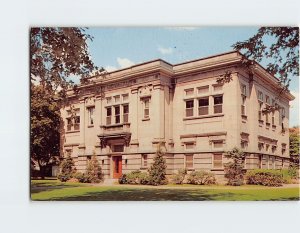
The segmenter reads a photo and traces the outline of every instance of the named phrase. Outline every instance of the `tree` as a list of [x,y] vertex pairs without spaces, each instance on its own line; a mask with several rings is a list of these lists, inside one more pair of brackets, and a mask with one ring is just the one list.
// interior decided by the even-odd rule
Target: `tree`
[[103,175],[102,170],[100,166],[96,155],[94,154],[88,164],[86,172],[86,178],[89,183],[101,183],[99,182],[103,181]]
[[40,175],[43,179],[44,177],[45,168],[51,163],[55,163],[60,153],[60,115],[59,106],[55,99],[53,95],[47,93],[42,86],[31,85],[31,92],[30,115],[30,121],[31,125],[30,134],[30,139],[31,145],[30,147],[31,159],[35,160],[38,164],[40,169]]
[[151,166],[148,171],[149,173],[149,184],[157,186],[158,185],[166,184],[167,183],[166,174],[166,167],[167,169],[166,161],[163,156],[164,156],[165,152],[163,152],[161,143],[159,144],[155,155],[153,164]]
[[237,148],[233,148],[233,150],[226,152],[225,155],[226,158],[230,159],[229,163],[224,164],[225,178],[229,179],[228,180],[228,185],[239,186],[243,184],[244,180],[244,171],[243,173],[245,158],[245,153]]
[[289,138],[290,143],[289,146],[290,150],[290,154],[292,165],[293,166],[299,167],[299,157],[300,155],[299,150],[300,138],[299,131],[299,127],[294,127],[289,129],[290,133]]
[[[288,90],[290,80],[289,76],[299,76],[299,27],[261,27],[256,34],[247,40],[242,42],[238,42],[233,45],[233,49],[240,51],[244,54],[247,59],[251,60],[255,60],[256,62],[260,62],[264,59],[268,59],[271,61],[266,65],[266,70],[271,74],[277,76],[280,80],[281,84]],[[274,42],[270,45],[267,45],[266,40]],[[245,61],[250,65],[249,61]]]
[[30,33],[30,75],[31,81],[40,83],[46,90],[56,90],[60,89],[60,92],[64,97],[66,89],[73,85],[73,82],[68,78],[71,74],[85,78],[93,72],[99,71],[103,71],[103,68],[99,69],[92,61],[88,49],[87,41],[90,40],[92,41],[93,37],[86,33],[86,28],[64,27],[65,28],[53,27],[41,27],[37,28],[31,28]]
[[63,161],[60,166],[61,170],[59,174],[58,175],[58,179],[63,182],[65,182],[71,179],[74,175],[76,171],[76,169],[74,167],[74,162],[71,156],[69,154]]

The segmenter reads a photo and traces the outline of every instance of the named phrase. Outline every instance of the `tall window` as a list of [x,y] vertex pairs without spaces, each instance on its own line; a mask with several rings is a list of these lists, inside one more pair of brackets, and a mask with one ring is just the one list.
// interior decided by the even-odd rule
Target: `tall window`
[[71,131],[72,127],[72,122],[71,118],[67,118],[67,131]]
[[74,130],[79,130],[80,128],[80,116],[75,116],[74,121]]
[[193,116],[194,101],[195,100],[189,100],[187,101],[186,102],[186,117],[190,117]]
[[144,118],[147,119],[149,118],[149,113],[150,115],[149,111],[150,113],[149,108],[150,99],[148,98],[147,97],[144,101]]
[[241,91],[242,95],[247,96],[247,90],[246,85],[243,85],[242,83],[241,87]]
[[116,106],[114,107],[115,113],[115,124],[119,124],[120,122],[120,106]]
[[223,98],[222,94],[221,96],[214,96],[214,111],[215,115],[217,113],[222,113]]
[[260,91],[258,91],[258,100],[263,101],[263,93]]
[[205,98],[203,98],[199,99],[199,103],[198,114],[201,115],[208,115],[209,111],[209,98],[207,97]]
[[113,108],[109,107],[107,108],[106,109],[106,125],[111,125],[112,110],[112,109]]
[[272,114],[272,125],[275,125],[275,115],[273,111]]
[[123,123],[128,123],[129,108],[129,105],[123,105]]
[[88,107],[88,123],[89,125],[93,125],[94,123],[94,112],[95,108],[94,107],[90,107],[89,109]]
[[241,111],[241,115],[245,116],[246,114],[246,96],[242,96],[242,100]]
[[147,167],[147,162],[148,158],[147,154],[142,154],[141,161],[142,159],[141,163],[142,161],[142,167]]
[[258,120],[260,121],[264,120],[262,118],[262,110],[263,104],[261,103],[259,103],[259,109],[258,116]]
[[221,168],[223,167],[222,158],[222,154],[213,154],[213,168]]
[[266,124],[270,124],[269,119],[269,113],[265,113],[266,119]]
[[270,98],[267,94],[265,97],[266,98],[266,102],[269,106],[271,103],[270,102]]
[[193,154],[189,154],[185,155],[185,167],[188,168],[193,168]]

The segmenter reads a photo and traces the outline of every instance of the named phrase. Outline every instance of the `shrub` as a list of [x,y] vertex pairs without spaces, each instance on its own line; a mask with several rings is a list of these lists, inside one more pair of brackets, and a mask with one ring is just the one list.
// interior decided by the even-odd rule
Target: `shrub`
[[254,169],[256,170],[247,171],[246,176],[246,180],[247,184],[251,184],[269,186],[282,186],[283,182],[284,184],[283,172],[279,170],[274,170],[258,169]]
[[136,170],[138,171],[133,171],[129,173],[125,174],[121,174],[123,175],[118,180],[120,184],[141,184],[145,185],[149,183],[149,177],[147,173]]
[[148,171],[149,173],[149,184],[157,186],[158,185],[160,185],[167,184],[166,171],[166,161],[163,157],[164,153],[165,154],[162,150],[161,146],[161,142],[158,146],[158,148],[156,154],[154,158],[154,162]]
[[84,183],[88,183],[88,179],[85,173],[77,172],[74,174],[74,178],[75,178],[79,181],[77,182]]
[[293,165],[288,168],[288,173],[292,180],[293,179],[298,179],[299,175],[299,171],[298,169],[299,169],[297,165]]
[[216,184],[216,180],[214,174],[210,172],[204,171],[195,171],[190,173],[187,179],[187,183],[191,184],[200,185],[207,185]]
[[87,183],[99,183],[104,180],[103,179],[104,175],[103,176],[102,170],[100,166],[97,158],[96,155],[93,155],[90,161],[89,161],[85,175],[87,180]]
[[76,169],[72,168],[74,167],[74,162],[71,156],[69,154],[64,161],[63,160],[60,166],[60,172],[57,177],[60,181],[65,182],[71,179],[73,176],[76,170]]
[[225,178],[229,179],[228,180],[227,184],[229,185],[238,186],[242,185],[244,182],[244,170],[245,153],[237,148],[234,148],[234,149],[225,153],[225,157],[229,159],[231,159],[231,161],[225,164],[224,165]]
[[182,184],[184,180],[187,173],[187,170],[185,169],[182,169],[178,170],[178,173],[173,175],[172,178],[172,183],[177,184]]

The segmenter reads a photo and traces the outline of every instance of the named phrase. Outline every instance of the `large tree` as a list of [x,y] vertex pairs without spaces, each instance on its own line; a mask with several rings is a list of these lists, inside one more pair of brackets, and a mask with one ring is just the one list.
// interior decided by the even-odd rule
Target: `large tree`
[[30,150],[31,158],[38,163],[40,170],[40,175],[43,179],[46,167],[51,163],[55,163],[58,156],[60,152],[60,110],[59,105],[53,95],[45,90],[41,85],[31,85],[31,92],[30,115],[30,121],[31,125],[30,136],[30,143],[31,141]]
[[278,78],[285,89],[288,89],[291,76],[299,77],[299,27],[261,27],[255,35],[244,41],[235,43],[233,46],[234,49],[240,51],[244,54],[247,59],[253,60],[257,62],[261,62],[263,60],[267,60],[268,62],[266,66],[267,71]]
[[299,149],[300,143],[299,126],[288,129],[290,133],[289,139],[290,143],[289,147],[290,149],[290,154],[292,165],[297,166],[299,166],[299,158],[300,154]]
[[94,65],[88,50],[88,46],[87,42],[93,38],[87,33],[85,28],[76,28],[40,27],[38,28],[31,28],[30,33],[30,78],[31,100],[31,113],[30,117],[31,129],[30,135],[31,143],[30,151],[32,160],[36,161],[39,165],[42,177],[45,167],[50,163],[52,163],[59,154],[60,143],[60,116],[59,109],[62,102],[57,100],[64,100],[66,96],[66,90],[74,84],[69,77],[73,75],[79,76],[84,80],[91,72],[104,71]]

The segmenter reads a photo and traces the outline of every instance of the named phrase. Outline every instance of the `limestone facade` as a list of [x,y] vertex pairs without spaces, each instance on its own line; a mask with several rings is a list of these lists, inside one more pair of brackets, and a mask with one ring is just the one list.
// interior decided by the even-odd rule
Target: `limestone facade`
[[[96,155],[105,174],[105,178],[118,178],[121,174],[136,170],[146,171],[150,167],[159,143],[164,143],[166,151],[167,171],[168,176],[175,173],[181,168],[186,168],[190,171],[203,169],[214,172],[217,177],[221,179],[224,173],[223,164],[227,161],[224,157],[224,152],[236,147],[243,149],[247,154],[245,169],[263,168],[276,169],[288,167],[289,163],[289,102],[294,98],[291,94],[286,92],[279,94],[280,89],[277,79],[266,72],[258,63],[251,68],[245,68],[242,63],[243,57],[239,52],[230,52],[209,57],[174,65],[159,59],[112,72],[99,76],[90,77],[88,81],[79,85],[75,93],[72,89],[68,93],[68,104],[61,109],[64,131],[62,135],[63,147],[62,153],[72,155],[78,171],[84,172],[88,161],[92,155]],[[278,111],[263,114],[263,110],[267,104],[281,107]],[[216,81],[226,73],[231,73],[231,81],[221,84]]]

